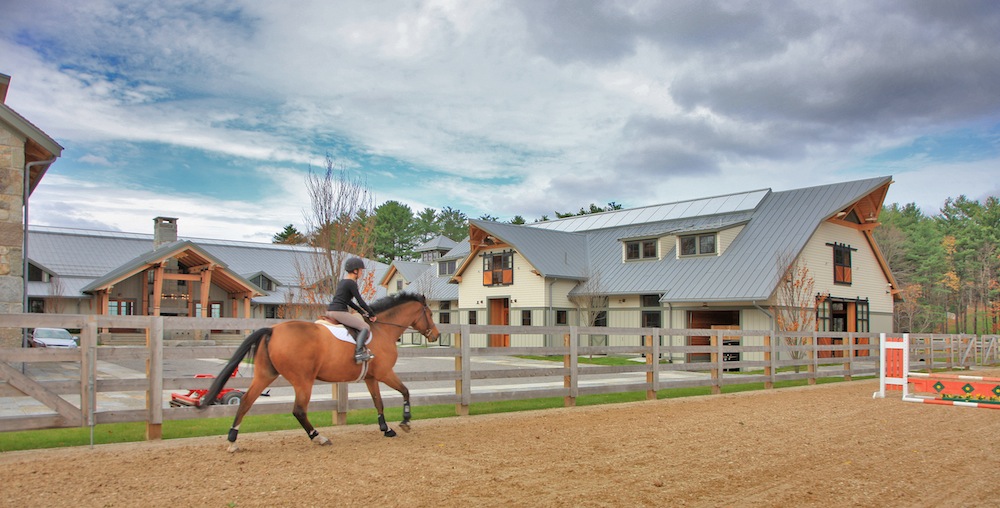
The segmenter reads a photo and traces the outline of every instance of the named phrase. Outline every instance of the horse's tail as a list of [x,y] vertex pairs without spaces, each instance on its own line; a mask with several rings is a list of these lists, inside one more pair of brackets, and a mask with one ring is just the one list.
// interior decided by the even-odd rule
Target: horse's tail
[[215,400],[237,368],[243,359],[253,355],[261,340],[271,336],[272,328],[260,328],[248,336],[239,347],[233,356],[218,375],[206,394],[201,399],[203,403],[196,406],[200,409],[203,409],[213,401]]

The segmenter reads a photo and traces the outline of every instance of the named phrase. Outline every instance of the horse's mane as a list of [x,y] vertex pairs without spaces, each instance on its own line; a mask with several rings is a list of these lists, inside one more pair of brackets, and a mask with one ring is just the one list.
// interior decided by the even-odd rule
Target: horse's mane
[[377,314],[402,304],[410,302],[416,302],[425,303],[426,301],[424,296],[421,294],[403,292],[384,297],[370,303],[369,307]]

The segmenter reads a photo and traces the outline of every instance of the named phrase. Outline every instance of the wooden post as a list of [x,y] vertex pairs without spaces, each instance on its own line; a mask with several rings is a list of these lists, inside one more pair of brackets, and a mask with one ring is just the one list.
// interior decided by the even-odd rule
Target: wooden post
[[644,345],[650,348],[650,352],[646,355],[646,363],[649,368],[646,374],[646,381],[647,385],[646,398],[648,400],[656,400],[657,395],[654,383],[655,379],[654,372],[656,368],[657,359],[653,353],[653,336],[648,335],[644,337]]
[[150,326],[147,330],[147,346],[149,357],[147,361],[147,368],[148,390],[146,396],[148,415],[146,429],[146,440],[162,440],[163,402],[163,318],[158,316],[153,318]]
[[815,331],[811,337],[812,338],[806,338],[807,341],[811,341],[808,353],[808,358],[811,360],[807,368],[809,376],[807,380],[808,385],[816,385],[816,376],[818,368],[818,354],[817,350],[818,344],[818,336]]
[[333,383],[331,387],[332,391],[332,397],[337,403],[333,414],[332,423],[334,425],[346,425],[347,421],[347,415],[349,408],[348,383]]
[[772,352],[774,348],[772,346],[772,336],[763,336],[763,345],[768,349],[763,353],[765,363],[764,374],[768,379],[764,382],[764,389],[774,389],[774,380],[775,370],[773,366],[773,357]]
[[853,331],[852,333],[848,333],[848,336],[845,340],[845,346],[843,368],[845,372],[844,379],[846,381],[851,381],[852,379],[851,372],[852,374],[852,360],[855,349],[855,339]]
[[711,348],[710,357],[710,363],[711,365],[710,374],[712,382],[711,389],[711,394],[721,394],[721,386],[720,377],[721,367],[720,363],[722,356],[719,351],[720,351],[722,341],[721,333],[714,333],[710,335],[710,344]]
[[81,388],[80,409],[82,414],[84,425],[92,428],[95,423],[93,419],[96,402],[96,379],[97,329],[96,316],[90,315],[81,330],[80,342],[81,356],[80,378]]
[[567,370],[564,380],[564,388],[569,389],[569,394],[564,397],[564,407],[574,407],[576,404],[576,397],[573,391],[574,377],[573,373],[577,367],[577,360],[572,353],[572,347],[573,339],[570,334],[563,335],[563,345],[568,349],[564,357],[564,366]]
[[460,401],[456,404],[456,414],[459,416],[468,416],[471,399],[471,362],[469,356],[471,352],[469,336],[469,329],[468,325],[463,325],[460,333],[455,335],[455,346],[459,349],[459,353],[455,360],[455,368],[459,373],[458,379],[456,379],[456,393]]

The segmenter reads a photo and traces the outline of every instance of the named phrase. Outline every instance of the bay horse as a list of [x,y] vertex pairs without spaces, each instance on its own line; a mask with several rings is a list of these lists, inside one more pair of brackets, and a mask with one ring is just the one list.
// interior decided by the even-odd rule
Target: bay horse
[[379,385],[380,381],[403,395],[403,419],[399,426],[409,431],[410,412],[409,391],[393,370],[398,356],[396,342],[406,329],[415,328],[432,343],[440,336],[424,296],[410,293],[399,293],[375,301],[370,304],[377,318],[371,325],[371,337],[368,347],[376,356],[364,364],[356,364],[354,358],[354,344],[335,338],[326,326],[308,321],[289,321],[255,331],[246,338],[217,377],[202,401],[213,401],[243,359],[252,356],[254,362],[253,379],[240,404],[228,437],[230,453],[237,451],[236,440],[242,419],[265,388],[281,375],[294,386],[295,398],[292,413],[315,444],[330,445],[329,439],[319,434],[306,417],[314,381],[335,382],[352,382],[364,379],[377,411],[380,429],[386,437],[394,437],[395,433],[385,422]]

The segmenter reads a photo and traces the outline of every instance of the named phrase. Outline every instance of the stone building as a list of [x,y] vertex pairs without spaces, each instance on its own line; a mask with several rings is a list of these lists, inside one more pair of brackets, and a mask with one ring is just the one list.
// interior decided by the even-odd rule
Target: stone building
[[[6,97],[11,77],[0,73],[0,313],[21,313],[24,309],[24,247],[26,216],[28,210],[26,197],[35,189],[50,166],[61,155],[62,147],[43,131],[6,105]],[[20,345],[22,337],[21,329],[0,329],[0,348]]]

